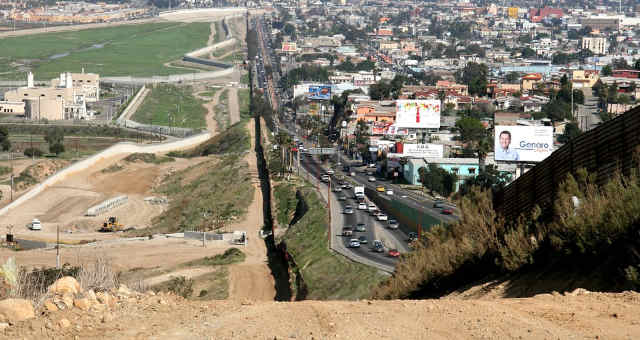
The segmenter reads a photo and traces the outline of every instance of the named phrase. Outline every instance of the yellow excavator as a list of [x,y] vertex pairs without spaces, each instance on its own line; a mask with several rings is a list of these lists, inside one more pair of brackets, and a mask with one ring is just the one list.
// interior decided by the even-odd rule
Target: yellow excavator
[[107,219],[103,224],[102,228],[97,231],[102,232],[113,232],[120,231],[124,230],[124,225],[121,224],[117,222],[117,217],[113,216]]

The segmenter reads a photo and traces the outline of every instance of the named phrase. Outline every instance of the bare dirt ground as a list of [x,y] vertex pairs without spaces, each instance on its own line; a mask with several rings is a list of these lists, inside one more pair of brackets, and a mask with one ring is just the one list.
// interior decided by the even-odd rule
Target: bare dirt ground
[[230,299],[238,300],[273,301],[276,295],[274,279],[267,264],[267,252],[265,243],[258,235],[264,224],[262,204],[263,200],[258,175],[256,155],[254,151],[254,133],[255,129],[254,120],[250,120],[247,127],[251,135],[251,147],[244,160],[248,163],[254,187],[254,197],[248,209],[248,214],[244,220],[229,226],[230,231],[243,230],[247,232],[248,238],[248,245],[241,249],[246,253],[246,261],[229,266],[230,274]]
[[215,106],[218,104],[219,98],[223,91],[219,89],[215,94],[213,98],[206,97],[201,95],[202,90],[198,89],[197,92],[194,92],[194,96],[199,99],[205,101],[203,107],[207,109],[207,113],[205,118],[206,120],[207,128],[212,134],[216,134],[218,130],[217,123],[215,120]]
[[209,22],[219,20],[226,16],[235,15],[246,13],[246,9],[241,8],[219,9],[215,9],[210,9],[186,10],[164,13],[160,15],[161,19],[172,21],[187,22]]
[[[400,339],[634,339],[640,338],[640,293],[625,292],[620,294],[591,293],[574,296],[566,296],[546,294],[524,299],[502,299],[487,301],[458,299],[386,301],[313,301],[278,303],[228,300],[224,301],[190,302],[174,296],[152,296],[120,302],[113,312],[113,322],[99,322],[100,313],[65,311],[49,314],[11,326],[0,332],[7,338],[41,339],[46,338],[147,339]],[[72,326],[61,329],[44,325],[49,320],[56,321],[63,317],[69,318]]]
[[235,87],[231,87],[229,90],[228,97],[229,99],[228,104],[230,115],[230,124],[232,125],[240,121],[240,113],[238,95],[238,89]]
[[[199,161],[195,159],[188,160],[182,159],[160,165],[141,163],[130,163],[122,160],[126,154],[100,160],[93,166],[63,180],[39,194],[28,202],[13,209],[0,218],[0,224],[5,225],[11,224],[15,226],[13,232],[16,237],[39,240],[50,242],[56,239],[56,228],[60,228],[62,240],[71,242],[81,240],[104,239],[119,237],[115,235],[96,232],[107,216],[117,216],[120,222],[127,226],[134,226],[141,228],[148,226],[152,218],[162,212],[164,205],[153,205],[144,201],[145,197],[155,195],[151,190],[165,174],[184,168]],[[127,203],[97,217],[84,217],[87,208],[119,195],[127,195],[129,199]],[[43,225],[43,231],[29,231],[25,225],[35,218],[40,219]],[[101,172],[106,168],[114,164],[119,164],[125,168],[115,172]]]

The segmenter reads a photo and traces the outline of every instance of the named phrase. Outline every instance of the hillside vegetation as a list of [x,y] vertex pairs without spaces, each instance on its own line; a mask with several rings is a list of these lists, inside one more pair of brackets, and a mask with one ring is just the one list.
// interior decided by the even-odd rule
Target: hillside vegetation
[[327,244],[328,220],[325,206],[312,186],[297,186],[293,184],[282,183],[274,187],[274,194],[276,201],[278,221],[283,222],[288,220],[291,224],[280,240],[286,243],[286,248],[297,264],[297,268],[293,268],[294,274],[300,277],[293,281],[297,299],[328,300],[335,300],[339,299],[354,300],[371,297],[371,290],[384,279],[384,275],[379,273],[377,269],[351,261],[341,255],[331,252]]
[[[452,292],[478,280],[484,281],[508,274],[514,279],[521,278],[520,287],[509,292],[513,296],[528,296],[547,291],[568,291],[579,287],[591,290],[617,291],[627,289],[640,289],[640,183],[637,171],[627,177],[617,176],[602,187],[596,186],[594,177],[579,169],[575,177],[570,175],[561,185],[555,204],[552,219],[542,219],[539,208],[515,221],[506,221],[493,210],[490,193],[474,190],[460,201],[461,220],[447,228],[437,226],[430,230],[415,251],[404,256],[398,264],[395,275],[375,290],[378,298],[435,297]],[[580,200],[578,208],[574,207],[573,196]]]

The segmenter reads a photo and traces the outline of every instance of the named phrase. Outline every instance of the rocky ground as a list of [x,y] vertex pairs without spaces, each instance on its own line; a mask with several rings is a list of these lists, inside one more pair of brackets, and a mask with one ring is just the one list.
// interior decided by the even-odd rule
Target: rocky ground
[[6,318],[12,310],[0,303],[1,337],[33,339],[51,338],[166,339],[252,339],[461,339],[476,338],[499,339],[634,339],[640,337],[640,294],[631,291],[618,294],[595,293],[579,290],[565,295],[545,294],[523,299],[468,300],[456,298],[446,298],[437,300],[353,301],[255,302],[251,300],[236,300],[201,302],[188,301],[171,294],[138,293],[122,287],[108,292],[97,293],[68,289],[51,289],[48,299],[30,315],[17,311],[13,312],[25,316],[22,321]]

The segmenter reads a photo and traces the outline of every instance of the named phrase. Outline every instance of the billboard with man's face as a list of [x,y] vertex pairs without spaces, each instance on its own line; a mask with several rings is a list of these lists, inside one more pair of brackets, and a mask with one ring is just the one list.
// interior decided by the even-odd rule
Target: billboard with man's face
[[309,86],[308,96],[308,99],[319,100],[330,100],[331,98],[331,86],[327,85],[320,85],[318,86]]
[[399,128],[431,128],[435,129],[440,128],[440,118],[441,104],[440,100],[396,100],[396,117],[395,126]]
[[553,151],[553,127],[547,126],[495,126],[495,161],[502,161],[540,162],[550,155]]

